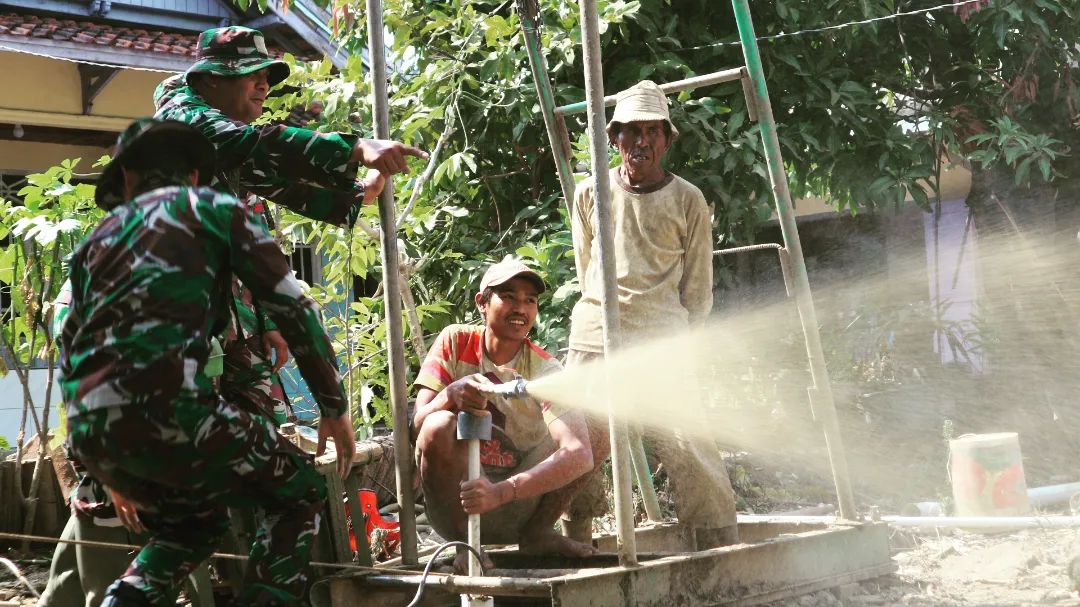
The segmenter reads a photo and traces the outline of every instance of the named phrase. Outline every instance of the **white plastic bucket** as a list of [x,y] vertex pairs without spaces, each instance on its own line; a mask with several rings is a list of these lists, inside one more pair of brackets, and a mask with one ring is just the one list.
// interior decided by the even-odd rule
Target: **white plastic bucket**
[[1031,512],[1022,462],[1018,433],[995,433],[978,435],[966,435],[950,441],[950,471],[953,495],[955,502],[955,516],[1023,516]]

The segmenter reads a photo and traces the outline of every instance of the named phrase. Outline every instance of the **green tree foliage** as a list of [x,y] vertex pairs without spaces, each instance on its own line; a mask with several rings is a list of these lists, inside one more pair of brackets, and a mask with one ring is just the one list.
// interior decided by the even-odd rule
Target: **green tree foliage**
[[93,185],[78,180],[75,170],[80,159],[64,161],[42,173],[27,176],[29,184],[18,193],[22,200],[0,200],[0,281],[10,286],[12,306],[3,317],[1,348],[4,353],[6,374],[9,364],[22,374],[35,361],[54,359],[55,349],[49,323],[51,319],[51,304],[66,278],[62,263],[103,215],[93,202]]
[[[780,0],[753,3],[753,15],[793,192],[797,196],[819,195],[850,212],[898,205],[908,198],[928,208],[944,157],[1010,170],[1019,184],[1068,176],[1077,115],[1076,68],[1080,2],[1039,0],[975,1],[950,9],[889,17],[938,5],[930,0]],[[552,289],[542,302],[538,340],[550,349],[564,346],[575,292],[570,235],[514,4],[511,0],[387,0],[384,5],[389,47],[392,137],[431,149],[442,134],[449,136],[432,178],[415,193],[419,168],[396,182],[399,210],[415,197],[400,233],[402,248],[419,269],[409,281],[422,304],[423,331],[427,337],[450,321],[476,320],[472,298],[482,266],[507,254],[522,255],[543,270]],[[773,208],[757,126],[750,120],[740,84],[735,81],[673,96],[672,114],[682,133],[668,156],[668,166],[701,187],[714,206],[718,247],[751,243]],[[742,65],[731,4],[714,0],[608,1],[600,3],[605,85],[610,94],[647,77],[661,83]],[[366,131],[371,122],[369,92],[359,57],[366,45],[363,3],[333,1],[332,9],[343,45],[355,59],[338,74],[325,63],[298,67],[292,79],[301,92],[281,99],[278,107],[322,102],[321,128]],[[319,291],[328,305],[343,305],[349,273],[379,277],[377,243],[361,229],[351,235],[284,214],[285,239],[316,242],[327,258],[328,282]],[[584,99],[577,3],[541,0],[541,36],[558,104]],[[380,299],[357,303],[338,329],[361,347],[340,347],[365,363],[352,385],[357,396],[386,374]],[[588,166],[583,117],[568,119],[578,166]],[[804,33],[809,30],[877,18],[873,23]],[[733,275],[720,265],[717,280],[729,284]],[[374,400],[380,401],[385,390],[376,386]],[[378,224],[373,208],[366,220]]]
[[[50,407],[59,400],[52,388],[58,350],[51,329],[52,303],[66,277],[62,261],[96,224],[102,213],[94,206],[92,185],[77,182],[75,171],[79,159],[66,161],[42,173],[28,176],[29,184],[18,193],[22,200],[0,200],[0,282],[7,285],[11,306],[4,311],[0,328],[0,373],[15,372],[22,389],[24,426],[16,437],[16,462],[22,462],[25,429],[43,441],[49,434]],[[29,487],[24,491],[20,480],[15,486],[30,510],[22,525],[24,534],[33,530],[35,517],[34,504],[38,495],[45,457],[39,457],[36,463]],[[44,367],[46,375],[45,397],[37,401],[30,388],[30,369]],[[0,440],[0,448],[7,448],[6,441]]]
[[[796,195],[819,195],[850,211],[896,205],[908,197],[929,206],[943,154],[990,169],[1008,171],[1017,185],[1061,183],[1073,173],[1078,97],[1075,84],[1080,1],[974,1],[958,7],[817,32],[801,32],[933,7],[931,0],[777,0],[752,6],[791,185]],[[512,0],[387,0],[385,19],[390,38],[392,136],[431,149],[446,140],[427,183],[419,183],[420,165],[396,182],[399,211],[407,209],[399,232],[419,323],[410,338],[428,337],[451,321],[476,321],[472,296],[483,266],[510,253],[525,257],[543,271],[552,288],[543,300],[537,340],[552,350],[564,346],[575,292],[570,235],[523,43],[518,13]],[[682,132],[669,155],[668,165],[699,186],[715,206],[718,247],[750,243],[773,209],[759,139],[737,82],[682,93],[672,99],[673,117]],[[743,62],[730,4],[708,0],[610,0],[600,3],[606,89],[610,94],[644,78],[665,82],[737,66]],[[71,185],[73,163],[33,178],[23,206],[5,204],[0,232],[13,235],[0,252],[0,271],[13,287],[14,312],[5,318],[3,339],[23,365],[48,350],[42,322],[59,281],[54,267],[97,217],[85,185]],[[354,232],[320,225],[278,210],[282,244],[315,243],[324,260],[324,279],[311,293],[325,306],[355,403],[371,405],[367,425],[387,416],[385,320],[377,290],[351,301],[354,274],[376,284],[381,274],[376,238],[377,213],[370,207]],[[318,128],[367,132],[371,121],[369,91],[360,57],[366,43],[362,3],[333,1],[334,26],[354,59],[338,73],[326,63],[296,64],[292,81],[300,92],[277,99],[277,119],[293,104],[322,104]],[[558,104],[584,99],[577,4],[541,0],[542,39]],[[582,116],[568,120],[579,167],[588,162]],[[719,282],[730,282],[731,274],[719,266]]]

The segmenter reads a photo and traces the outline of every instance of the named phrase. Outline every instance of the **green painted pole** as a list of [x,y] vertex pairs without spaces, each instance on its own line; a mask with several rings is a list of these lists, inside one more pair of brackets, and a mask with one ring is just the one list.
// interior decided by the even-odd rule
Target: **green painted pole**
[[804,333],[814,386],[809,390],[811,405],[815,418],[822,424],[836,491],[841,517],[853,521],[856,516],[853,494],[832,392],[820,339],[820,334],[786,174],[783,163],[774,116],[772,110],[751,17],[748,0],[732,0],[739,34],[759,116],[760,129],[785,247],[789,254],[797,305]]
[[569,140],[565,125],[561,118],[554,114],[555,100],[539,38],[539,17],[535,3],[524,0],[518,0],[517,5],[531,70],[554,159],[561,188],[568,213],[572,213],[572,205],[575,188],[569,145]]
[[665,521],[664,519],[653,482],[652,473],[649,466],[640,431],[636,428],[631,428],[629,439],[630,456],[634,474],[634,479],[642,497],[642,501],[648,521],[656,523]]

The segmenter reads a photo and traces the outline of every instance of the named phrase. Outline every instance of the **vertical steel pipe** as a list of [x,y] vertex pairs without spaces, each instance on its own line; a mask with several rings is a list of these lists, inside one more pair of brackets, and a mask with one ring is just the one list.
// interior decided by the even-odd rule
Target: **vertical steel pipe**
[[740,39],[753,90],[767,165],[786,249],[790,258],[790,266],[799,314],[806,342],[811,373],[814,384],[810,391],[815,416],[822,424],[836,491],[841,517],[853,521],[856,516],[853,494],[832,392],[820,339],[820,334],[788,183],[765,79],[747,0],[732,0]]
[[[469,439],[468,444],[468,461],[467,480],[471,481],[479,479],[482,473],[480,458],[480,439]],[[468,544],[478,551],[482,550],[481,525],[481,517],[477,514],[470,514],[468,518],[467,538]],[[483,575],[480,561],[475,554],[470,553],[468,563],[468,576],[478,577]]]
[[[573,214],[573,198],[576,185],[574,180],[569,138],[564,119],[555,113],[555,100],[539,38],[539,16],[537,3],[533,0],[518,0],[517,4],[528,57],[549,141],[551,145],[561,188],[569,217]],[[639,435],[635,433],[630,436],[630,451],[638,486],[642,496],[647,515],[650,521],[662,521],[662,517],[655,489],[644,456],[644,449]],[[609,106],[614,98],[605,98],[605,104]],[[581,111],[585,110],[586,102],[581,102]]]
[[540,106],[565,202],[568,213],[572,213],[572,207],[575,184],[565,123],[557,119],[554,112],[555,100],[539,38],[539,17],[537,4],[528,0],[518,0],[518,10],[528,57]]
[[[413,457],[408,431],[408,410],[402,318],[400,257],[396,230],[395,205],[392,180],[388,179],[378,201],[381,230],[381,258],[383,271],[385,315],[388,329],[390,392],[394,418],[394,447],[402,561],[404,565],[414,565],[418,562],[412,465]],[[368,49],[371,65],[374,129],[375,138],[386,139],[390,138],[386,62],[382,0],[367,0]]]
[[[610,201],[610,186],[607,137],[605,130],[606,123],[597,0],[580,0],[580,11],[588,116],[588,126],[591,149],[591,166],[595,182],[594,199],[594,224],[598,235],[596,261],[601,264],[603,281],[602,322],[606,356],[612,356],[619,347],[619,307],[614,250],[614,232]],[[631,463],[627,425],[614,416],[613,403],[608,402],[619,564],[624,567],[637,565],[631,482]],[[605,381],[613,381],[612,377],[605,377]]]

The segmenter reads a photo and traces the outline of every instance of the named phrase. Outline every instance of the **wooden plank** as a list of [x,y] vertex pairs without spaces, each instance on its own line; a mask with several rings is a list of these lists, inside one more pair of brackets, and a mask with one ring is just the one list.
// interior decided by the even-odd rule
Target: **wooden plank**
[[[498,597],[530,597],[556,607],[587,605],[594,607],[636,605],[649,606],[754,605],[881,576],[896,571],[888,549],[888,527],[881,524],[842,524],[783,535],[759,542],[665,556],[643,554],[640,565],[631,569],[615,566],[613,555],[603,555],[612,566],[572,570],[550,567],[497,570],[496,576],[473,578],[435,573],[428,578],[428,587],[451,593],[473,592]],[[334,596],[342,600],[333,607],[372,605],[367,601],[350,602],[358,597],[378,596],[380,592],[395,591],[405,596],[414,591],[422,576],[400,570],[356,578],[341,578],[331,581]],[[681,537],[679,529],[663,526],[659,532]],[[524,565],[528,555],[517,555]],[[497,562],[504,555],[492,553]],[[758,535],[768,535],[762,528]]]
[[642,606],[701,605],[750,605],[793,596],[809,591],[884,575],[894,570],[888,547],[888,526],[879,524],[851,524],[779,537],[754,544],[729,546],[647,561],[632,569],[613,568],[548,579],[552,590],[553,606],[590,605],[597,607],[633,604]]
[[333,471],[323,473],[327,488],[326,520],[330,533],[334,562],[351,563],[353,559],[353,553],[349,544],[349,538],[343,500],[342,499],[345,489],[341,478]]
[[350,508],[350,516],[357,548],[355,555],[357,563],[364,566],[374,566],[366,533],[366,521],[360,505],[358,495],[360,487],[359,478],[363,469],[353,466],[344,484],[346,494]]
[[67,520],[61,521],[59,504],[63,502],[54,470],[49,457],[47,461],[42,463],[40,471],[40,477],[34,529],[35,534],[50,537],[59,537],[62,528],[61,524]]
[[63,500],[66,502],[70,499],[70,496],[78,484],[78,477],[73,466],[67,456],[66,451],[63,445],[59,445],[51,451],[52,461],[52,467],[57,479]]
[[17,489],[16,474],[21,474],[14,461],[10,462],[0,462],[0,530],[10,533],[16,533],[21,532],[22,510],[22,497]]

